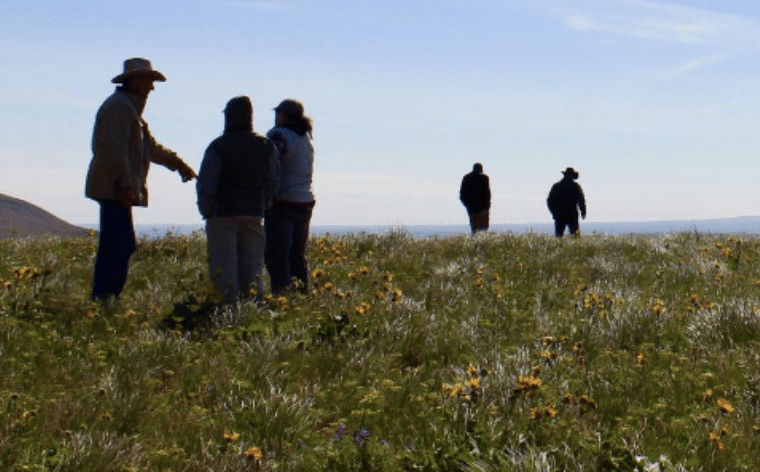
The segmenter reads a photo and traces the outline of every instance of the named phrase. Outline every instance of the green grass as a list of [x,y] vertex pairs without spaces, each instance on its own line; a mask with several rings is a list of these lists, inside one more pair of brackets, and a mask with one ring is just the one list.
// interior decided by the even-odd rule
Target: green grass
[[560,240],[543,234],[504,234],[418,239],[398,230],[385,234],[314,238],[308,247],[313,281],[309,296],[268,297],[262,306],[246,305],[184,330],[181,315],[200,312],[215,300],[208,279],[203,234],[172,235],[140,241],[121,303],[106,308],[88,302],[95,246],[92,241],[46,238],[0,242],[0,471],[230,471],[253,470],[334,471],[417,471],[760,470],[760,238],[685,233],[655,236],[588,235]]

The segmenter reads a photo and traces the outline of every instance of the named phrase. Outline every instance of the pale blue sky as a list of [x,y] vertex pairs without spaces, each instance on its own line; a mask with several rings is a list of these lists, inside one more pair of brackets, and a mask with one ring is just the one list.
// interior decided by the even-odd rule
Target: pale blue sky
[[[99,104],[114,90],[110,80],[121,71],[124,58],[147,57],[169,80],[156,85],[144,113],[156,138],[198,169],[206,145],[221,132],[223,104],[234,95],[249,94],[255,106],[255,128],[262,133],[271,128],[274,106],[286,96],[300,99],[313,119],[317,154],[315,185],[318,201],[312,223],[397,225],[466,223],[466,215],[457,197],[461,178],[478,160],[492,179],[492,223],[549,222],[545,195],[567,165],[577,169],[588,200],[589,221],[696,219],[760,214],[760,4],[739,0],[712,1],[560,0],[423,0],[347,1],[298,0],[131,0],[3,0],[0,4],[0,193],[28,200],[75,224],[97,223],[97,205],[83,196],[93,118]],[[177,175],[155,165],[149,178],[150,208],[134,210],[136,223],[199,223],[193,184],[181,184]]]

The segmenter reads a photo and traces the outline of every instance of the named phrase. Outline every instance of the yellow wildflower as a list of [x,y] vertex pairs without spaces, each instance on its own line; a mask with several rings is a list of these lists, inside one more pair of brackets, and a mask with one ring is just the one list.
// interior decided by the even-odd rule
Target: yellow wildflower
[[246,449],[244,453],[245,457],[249,460],[254,461],[259,461],[263,458],[263,454],[261,450],[257,447],[251,446]]
[[653,304],[651,308],[652,313],[656,314],[657,315],[661,315],[664,313],[665,309],[665,304],[662,300],[658,299],[656,299]]
[[556,359],[557,355],[556,353],[548,351],[543,351],[541,354],[541,358],[546,361],[551,361],[555,359]]
[[720,451],[725,451],[726,448],[724,444],[721,439],[721,435],[715,431],[711,431],[708,437],[709,441],[713,443],[715,450]]
[[239,441],[241,437],[242,436],[238,433],[232,433],[228,431],[224,431],[223,436],[224,440],[229,443],[235,443]]
[[481,385],[481,379],[476,377],[476,378],[469,379],[466,383],[466,386],[471,389],[474,390],[480,389]]
[[726,399],[720,398],[716,400],[716,403],[718,407],[721,411],[723,413],[732,413],[736,410],[735,409]]

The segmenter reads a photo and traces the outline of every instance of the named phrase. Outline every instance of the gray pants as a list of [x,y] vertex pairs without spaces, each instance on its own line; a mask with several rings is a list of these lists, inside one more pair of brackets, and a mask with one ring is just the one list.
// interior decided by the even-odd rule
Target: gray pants
[[211,217],[206,220],[207,246],[210,276],[215,289],[222,294],[223,302],[227,304],[233,304],[242,298],[249,298],[251,289],[255,291],[257,297],[261,297],[263,291],[262,274],[265,244],[265,232],[260,218],[246,217]]

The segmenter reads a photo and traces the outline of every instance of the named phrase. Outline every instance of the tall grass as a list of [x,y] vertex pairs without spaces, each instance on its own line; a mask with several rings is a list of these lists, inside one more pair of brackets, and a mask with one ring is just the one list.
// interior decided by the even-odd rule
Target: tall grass
[[140,240],[122,300],[111,307],[88,302],[95,241],[51,238],[0,240],[0,471],[239,471],[243,470],[346,471],[760,470],[760,238],[685,233],[655,236],[595,234],[559,240],[549,235],[498,233],[421,240],[395,229],[392,233],[318,237],[309,242],[312,282],[308,295],[294,294],[207,315],[215,299],[208,280],[203,233]]

